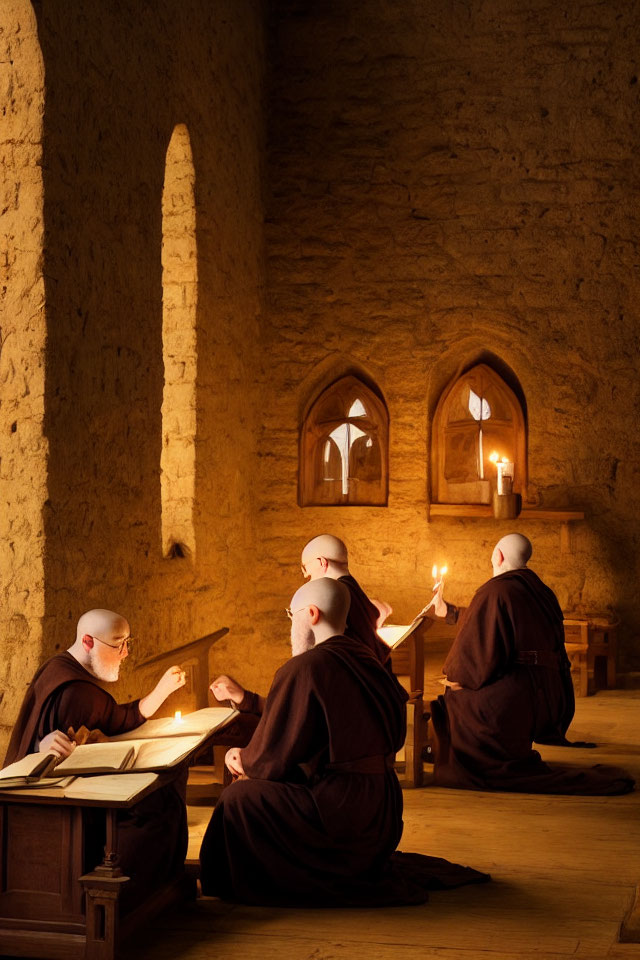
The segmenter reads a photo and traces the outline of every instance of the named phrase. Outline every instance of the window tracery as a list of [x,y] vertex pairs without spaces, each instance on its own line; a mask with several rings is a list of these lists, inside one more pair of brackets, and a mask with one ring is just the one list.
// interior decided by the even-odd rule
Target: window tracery
[[388,414],[384,403],[374,392],[355,376],[350,375],[339,380],[324,390],[312,405],[302,425],[300,447],[300,505],[373,505],[386,504],[388,484]]
[[527,476],[525,420],[521,404],[512,390],[492,368],[485,364],[478,364],[464,373],[446,388],[439,401],[433,421],[431,469],[431,490],[433,503],[490,503],[492,489],[496,484],[496,467],[490,458],[496,452],[500,458],[514,463],[514,492],[525,493]]

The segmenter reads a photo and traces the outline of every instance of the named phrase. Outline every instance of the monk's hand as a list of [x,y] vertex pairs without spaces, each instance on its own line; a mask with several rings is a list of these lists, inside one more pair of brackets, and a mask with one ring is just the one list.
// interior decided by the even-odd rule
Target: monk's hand
[[211,682],[210,689],[217,701],[229,700],[234,703],[239,704],[243,699],[246,691],[232,678],[226,675],[221,675]]
[[444,580],[441,576],[440,580],[436,585],[431,603],[433,605],[435,614],[440,618],[445,618],[447,615],[447,603],[443,600]]
[[225,764],[234,778],[245,777],[241,756],[241,752],[240,748],[234,747],[228,750],[225,756]]
[[167,670],[163,675],[157,685],[157,689],[164,694],[163,699],[164,699],[186,684],[186,673],[179,666],[175,665]]
[[186,674],[179,666],[174,665],[165,672],[150,694],[140,700],[139,705],[140,713],[146,718],[153,715],[169,696],[185,684],[186,680]]
[[385,601],[376,600],[371,598],[371,601],[378,611],[378,616],[376,622],[376,629],[382,626],[393,611],[393,607]]
[[69,756],[75,748],[76,744],[60,730],[54,730],[40,741],[39,752],[48,753],[52,753],[63,759]]
[[439,682],[446,687],[450,689],[455,691],[464,689],[458,682],[448,680],[445,676]]

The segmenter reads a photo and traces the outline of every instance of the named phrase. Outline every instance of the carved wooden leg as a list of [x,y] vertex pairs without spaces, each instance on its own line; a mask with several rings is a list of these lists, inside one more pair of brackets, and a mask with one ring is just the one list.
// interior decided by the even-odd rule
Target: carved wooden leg
[[86,929],[85,960],[115,960],[117,948],[119,911],[118,902],[122,887],[130,878],[122,874],[117,853],[117,811],[109,808],[106,815],[106,837],[104,862],[91,872],[79,878],[85,891]]
[[118,901],[123,885],[130,879],[123,875],[117,864],[117,856],[108,853],[103,863],[90,873],[79,877],[86,894],[86,939],[85,956],[86,960],[115,960],[118,936]]

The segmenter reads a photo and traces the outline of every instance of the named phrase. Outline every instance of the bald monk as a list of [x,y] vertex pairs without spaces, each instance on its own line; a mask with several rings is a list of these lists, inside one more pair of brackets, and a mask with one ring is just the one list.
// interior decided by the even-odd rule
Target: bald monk
[[290,607],[292,658],[277,671],[259,724],[248,746],[227,751],[226,764],[237,780],[224,791],[207,828],[200,853],[202,893],[252,904],[325,905],[389,905],[425,902],[429,886],[454,886],[489,879],[484,874],[437,859],[413,854],[393,854],[402,834],[402,794],[393,767],[394,754],[404,742],[406,693],[363,642],[343,635],[350,599],[348,588],[334,579],[322,578],[303,585],[294,595]]
[[[303,576],[311,581],[325,577],[337,580],[348,588],[351,600],[346,625],[345,634],[364,643],[391,672],[390,647],[377,635],[377,628],[382,625],[392,609],[386,602],[369,599],[355,579],[349,574],[347,548],[343,541],[332,535],[324,534],[315,537],[307,543],[302,552],[301,565]],[[250,738],[264,706],[264,698],[254,692],[245,690],[235,679],[223,674],[211,683],[210,689],[218,701],[229,699],[240,712],[240,716],[225,728],[222,739],[226,736],[226,743],[244,747]],[[252,718],[255,718],[253,730],[251,726]]]
[[347,618],[345,634],[361,641],[390,669],[390,649],[377,634],[377,628],[381,626],[392,611],[391,607],[385,602],[370,599],[349,571],[347,547],[341,539],[329,534],[324,534],[315,537],[306,544],[302,551],[301,566],[303,577],[313,580],[324,577],[335,579],[344,584],[350,592],[351,602]]
[[445,694],[430,704],[434,734],[434,784],[442,786],[484,790],[599,795],[623,793],[633,789],[634,781],[625,771],[598,766],[584,769],[547,765],[532,747],[533,741],[563,743],[575,709],[568,657],[564,648],[563,614],[554,594],[527,565],[533,549],[528,538],[516,533],[505,536],[496,545],[492,554],[493,577],[479,589],[461,619],[459,631],[443,666]]
[[[76,731],[83,725],[111,736],[133,730],[154,714],[170,694],[184,685],[185,675],[177,665],[169,668],[148,696],[130,703],[119,704],[97,682],[116,682],[122,661],[128,656],[131,640],[129,624],[123,615],[104,609],[95,609],[83,614],[78,621],[75,643],[65,652],[54,656],[39,669],[27,691],[12,734],[4,766],[32,752],[53,752],[64,758],[73,751],[75,744],[68,735],[69,727]],[[135,899],[138,886],[155,881],[161,883],[179,869],[186,855],[187,835],[185,795],[186,771],[178,768],[173,782],[155,792],[129,810],[122,810],[118,816],[118,851],[123,872],[132,879],[125,887],[125,900],[130,903]],[[104,842],[103,824],[96,819],[96,830],[88,839],[86,869],[92,869],[100,859]]]

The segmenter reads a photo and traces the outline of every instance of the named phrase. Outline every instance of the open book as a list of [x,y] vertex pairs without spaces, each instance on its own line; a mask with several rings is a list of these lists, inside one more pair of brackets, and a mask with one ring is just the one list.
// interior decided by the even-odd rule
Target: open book
[[59,762],[55,768],[56,775],[71,775],[124,772],[129,770],[139,772],[165,769],[174,766],[189,755],[206,737],[207,733],[194,736],[188,736],[168,739],[162,738],[116,742],[111,741],[77,746],[69,757]]
[[409,625],[387,625],[378,628],[377,632],[381,639],[393,650],[395,649],[408,639],[411,635],[422,623],[425,617],[419,614]]
[[0,789],[25,786],[39,781],[43,778],[51,775],[58,758],[53,754],[36,753],[28,755],[21,759],[0,770]]
[[70,784],[64,786],[64,797],[76,799],[93,799],[119,801],[133,800],[140,793],[158,779],[158,774],[152,773],[133,773],[129,774],[120,774],[76,777]]
[[232,708],[206,708],[187,715],[180,722],[171,717],[147,721],[136,729],[103,742],[79,745],[62,761],[54,754],[34,753],[0,770],[0,789],[30,786],[44,777],[89,774],[152,771],[170,768],[188,757],[211,733],[227,724],[238,712]]
[[231,719],[237,715],[237,709],[229,707],[211,707],[201,709],[185,715],[178,720],[173,717],[150,719],[138,727],[128,732],[110,738],[110,742],[114,742],[134,740],[208,734],[226,725]]

